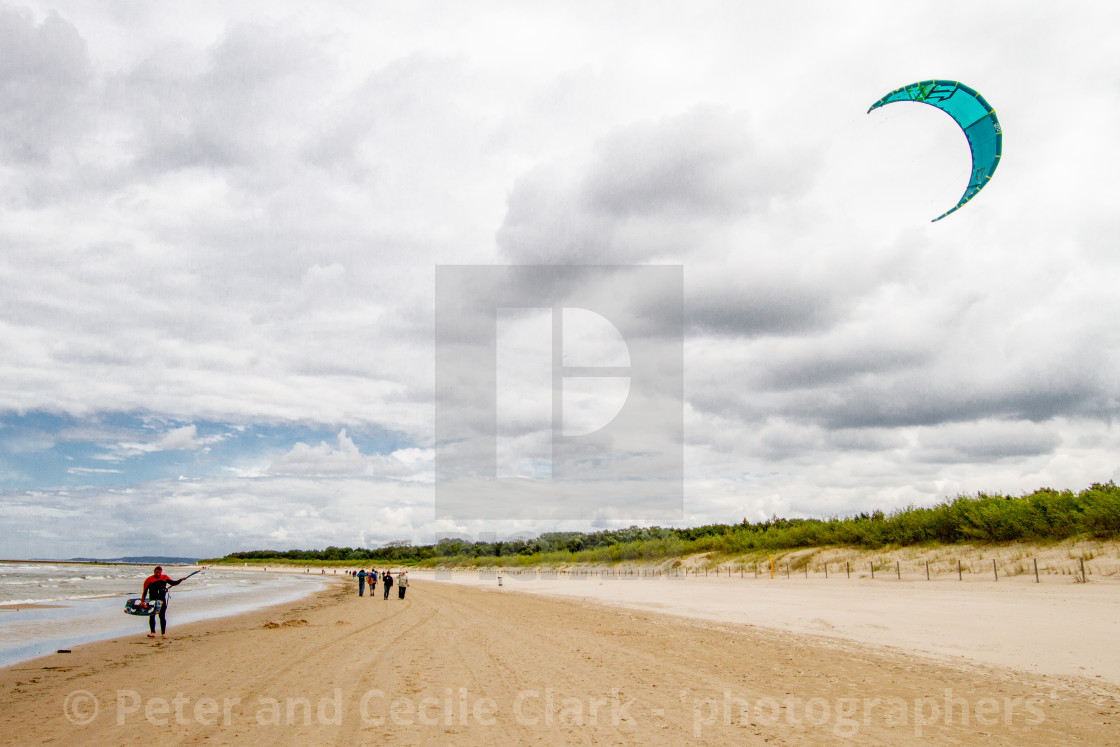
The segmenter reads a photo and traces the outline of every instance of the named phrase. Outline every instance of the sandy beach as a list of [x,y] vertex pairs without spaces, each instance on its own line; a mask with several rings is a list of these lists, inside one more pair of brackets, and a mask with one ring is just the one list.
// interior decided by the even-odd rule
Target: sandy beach
[[[610,577],[521,573],[503,573],[504,590],[567,597],[693,618],[769,628],[859,642],[937,658],[999,665],[1039,674],[1072,675],[1103,680],[1120,688],[1120,615],[1120,578],[1109,577],[1087,584],[1077,584],[1064,577],[1037,584],[1023,577],[998,582],[942,580],[931,582],[834,578],[830,580],[793,578],[773,580],[714,576],[617,580]],[[418,575],[475,587],[497,586],[496,572],[462,572]]]
[[[525,593],[508,585],[437,582],[416,574],[406,600],[357,597],[355,584],[342,582],[303,600],[236,616],[172,627],[170,639],[153,641],[141,635],[96,643],[0,670],[0,734],[5,744],[55,742],[142,744],[253,743],[378,744],[732,744],[897,743],[1104,744],[1113,740],[1120,717],[1120,689],[1104,678],[1052,674],[992,665],[964,650],[956,658],[914,653],[899,645],[878,645],[727,620],[701,619],[603,604],[591,598]],[[905,601],[893,609],[898,620],[912,612]]]

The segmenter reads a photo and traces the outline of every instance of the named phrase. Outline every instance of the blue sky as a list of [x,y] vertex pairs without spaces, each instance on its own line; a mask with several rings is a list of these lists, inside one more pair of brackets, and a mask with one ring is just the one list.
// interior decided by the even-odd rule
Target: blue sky
[[76,417],[72,415],[35,412],[21,415],[10,413],[0,421],[0,473],[4,489],[119,487],[161,480],[196,480],[234,475],[253,475],[283,469],[283,458],[290,458],[296,444],[308,447],[308,453],[338,448],[340,434],[367,454],[390,454],[404,445],[400,435],[372,429],[363,434],[336,427],[264,423],[249,425],[182,420],[139,413],[108,413]]
[[[0,556],[212,555],[252,548],[374,545],[395,540],[629,525],[631,519],[596,515],[564,524],[434,518],[434,278],[436,265],[619,264],[682,266],[684,279],[684,504],[678,525],[784,516],[818,516],[934,503],[956,493],[1072,488],[1120,477],[1120,306],[1114,176],[1120,168],[1120,89],[1113,41],[1120,5],[1082,2],[1074,14],[1025,3],[642,2],[476,3],[113,2],[3,0],[0,4],[0,533]],[[929,78],[959,79],[980,91],[1000,114],[1005,154],[994,180],[968,206],[935,224],[929,220],[955,204],[970,176],[967,143],[947,115],[916,103],[866,109],[893,88]],[[533,448],[547,427],[514,402],[506,416]],[[156,505],[169,517],[155,533],[136,518]]]

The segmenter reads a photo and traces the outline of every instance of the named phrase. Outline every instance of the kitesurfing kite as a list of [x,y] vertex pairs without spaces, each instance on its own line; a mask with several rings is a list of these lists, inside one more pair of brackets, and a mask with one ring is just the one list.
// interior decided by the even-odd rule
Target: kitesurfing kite
[[956,211],[975,196],[990,180],[1000,161],[1002,146],[1002,133],[1000,124],[993,109],[979,93],[970,87],[959,82],[935,79],[920,82],[901,87],[889,93],[871,106],[868,113],[886,104],[901,101],[915,101],[927,104],[944,111],[952,117],[964,132],[971,150],[972,162],[971,179],[963,195],[954,207],[933,220],[935,222]]

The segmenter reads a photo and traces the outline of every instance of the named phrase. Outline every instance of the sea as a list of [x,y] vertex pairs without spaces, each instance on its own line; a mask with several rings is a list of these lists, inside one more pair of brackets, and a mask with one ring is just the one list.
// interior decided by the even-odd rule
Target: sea
[[[126,599],[140,596],[144,580],[152,573],[153,565],[0,561],[0,666],[5,666],[85,643],[148,631],[148,617],[123,614]],[[326,580],[321,576],[218,568],[204,570],[170,590],[167,619],[169,637],[177,626],[194,621],[237,614],[270,605],[293,601],[324,587]],[[174,579],[183,578],[197,567],[180,568],[164,563],[164,573]]]

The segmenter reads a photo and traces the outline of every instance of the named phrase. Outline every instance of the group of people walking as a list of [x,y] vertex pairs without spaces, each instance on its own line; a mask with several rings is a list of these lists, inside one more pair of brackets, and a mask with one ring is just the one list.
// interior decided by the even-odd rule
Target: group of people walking
[[375,569],[371,569],[368,573],[363,569],[350,573],[357,578],[359,586],[359,596],[365,596],[365,587],[368,581],[371,599],[374,595],[379,574],[382,581],[384,592],[383,599],[388,599],[392,587],[396,584],[399,599],[404,599],[408,585],[408,576],[407,571],[401,571],[395,581],[390,569],[380,573]]

